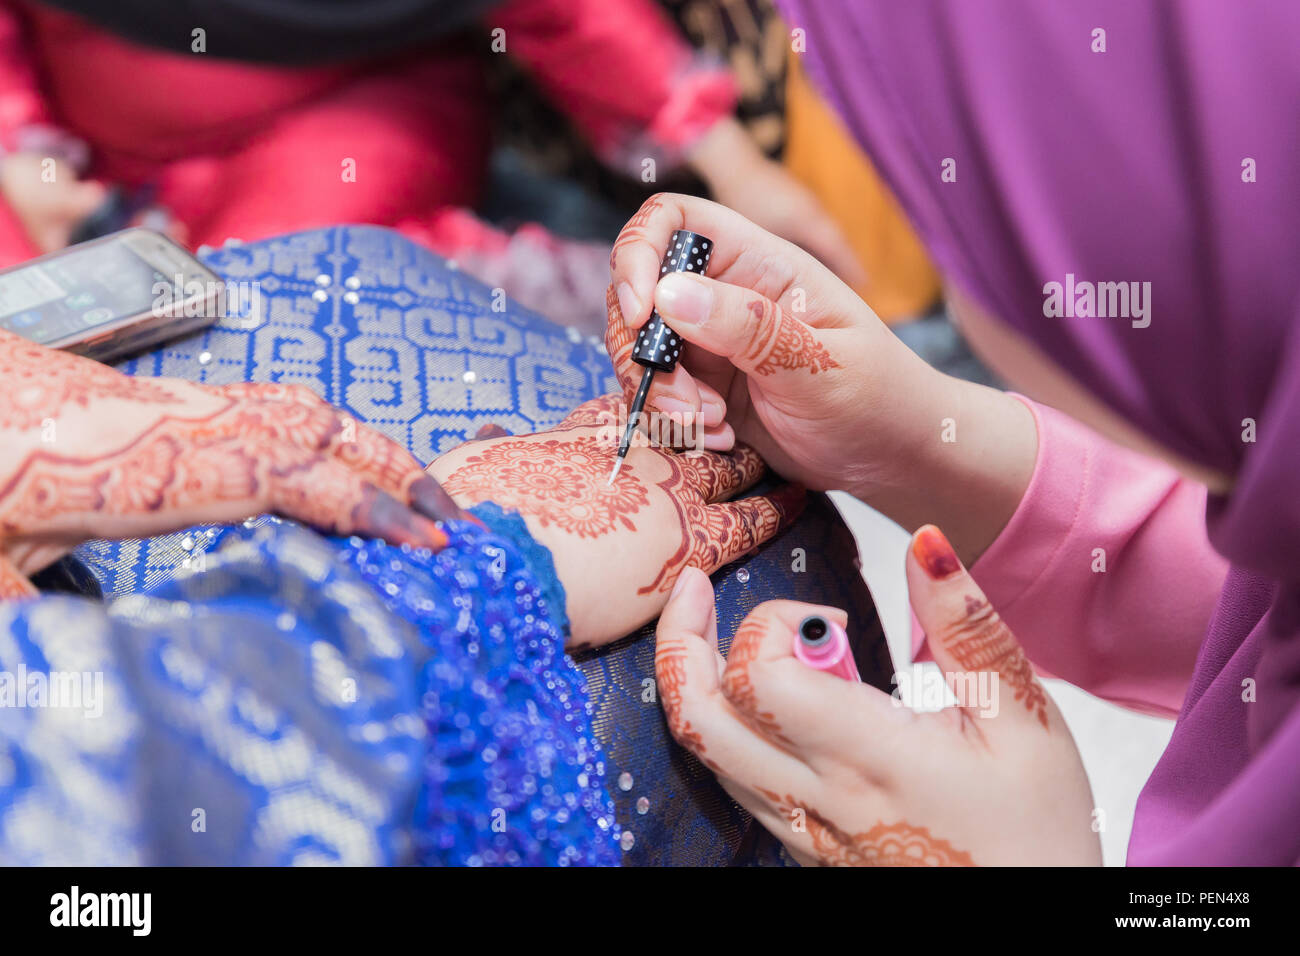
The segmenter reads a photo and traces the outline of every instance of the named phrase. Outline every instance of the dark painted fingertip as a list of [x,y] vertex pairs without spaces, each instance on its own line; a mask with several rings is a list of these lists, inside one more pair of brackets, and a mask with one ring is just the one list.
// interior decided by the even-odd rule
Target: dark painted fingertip
[[411,505],[418,513],[434,521],[457,520],[466,520],[471,517],[455,502],[432,476],[426,475],[413,482],[410,491]]
[[479,428],[475,433],[474,440],[483,440],[504,437],[508,437],[512,434],[502,426],[496,423],[487,423]]
[[782,531],[789,527],[802,513],[807,504],[807,491],[804,485],[796,483],[788,483],[769,494],[769,498],[777,508],[781,516],[778,531]]
[[359,532],[376,536],[392,544],[407,544],[411,546],[440,550],[447,545],[449,538],[435,523],[381,491],[376,491],[368,509],[363,510],[364,517]]
[[962,566],[953,548],[941,531],[933,525],[926,525],[919,529],[914,536],[911,547],[913,553],[928,576],[935,580],[943,580],[961,571]]

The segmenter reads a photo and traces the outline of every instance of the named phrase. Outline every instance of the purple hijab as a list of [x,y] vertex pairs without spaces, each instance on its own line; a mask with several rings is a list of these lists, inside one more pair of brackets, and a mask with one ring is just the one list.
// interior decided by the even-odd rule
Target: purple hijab
[[[1288,0],[1120,0],[1073,4],[1002,0],[777,0],[792,27],[804,30],[809,72],[893,188],[942,270],[994,315],[1028,337],[1093,393],[1153,438],[1189,459],[1236,477],[1232,494],[1210,500],[1207,521],[1211,542],[1232,564],[1172,738],[1139,799],[1129,851],[1130,864],[1295,864],[1300,861],[1300,322],[1300,5]],[[1139,311],[1115,283],[1150,292]]]

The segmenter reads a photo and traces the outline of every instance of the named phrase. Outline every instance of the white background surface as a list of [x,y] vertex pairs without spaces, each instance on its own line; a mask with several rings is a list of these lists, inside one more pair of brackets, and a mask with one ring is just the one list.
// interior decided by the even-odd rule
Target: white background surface
[[[1104,825],[1101,835],[1105,864],[1123,866],[1136,798],[1172,732],[1172,721],[1136,714],[1096,698],[1062,681],[1044,681],[1071,729],[1091,783],[1095,806],[1104,812]],[[902,529],[866,505],[847,495],[835,492],[831,496],[857,539],[863,574],[874,597],[890,647],[896,669],[910,664],[911,621],[904,570],[904,558],[909,537]]]

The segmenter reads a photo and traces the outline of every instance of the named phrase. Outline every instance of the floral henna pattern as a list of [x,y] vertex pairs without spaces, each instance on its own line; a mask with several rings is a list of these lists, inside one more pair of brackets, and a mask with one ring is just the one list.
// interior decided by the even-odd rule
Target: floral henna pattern
[[617,257],[620,249],[643,238],[644,232],[655,212],[663,207],[662,194],[655,194],[646,200],[635,215],[624,226],[616,240],[610,254],[610,267],[612,272],[616,267]]
[[395,499],[364,483],[341,463],[317,453],[313,447],[294,446],[283,440],[232,429],[223,419],[240,419],[243,408],[211,415],[189,431],[190,423],[167,421],[119,452],[91,459],[63,457],[44,452],[32,455],[0,490],[0,536],[14,537],[59,524],[88,523],[88,528],[150,516],[166,531],[202,520],[231,520],[270,508],[322,528],[348,533],[373,533],[397,542],[440,548],[446,537],[428,521],[405,513]]
[[[803,497],[803,489],[789,485],[763,498],[748,499],[723,506],[710,505],[707,498],[718,496],[710,493],[729,486],[734,491],[744,487],[749,481],[736,483],[736,476],[744,474],[747,458],[714,454],[706,452],[664,456],[671,470],[669,477],[658,483],[675,505],[684,535],[681,545],[652,582],[638,590],[638,595],[669,590],[684,567],[696,567],[710,573],[721,565],[754,548],[771,537],[792,517],[797,504]],[[754,454],[746,448],[745,455]]]
[[1013,699],[1024,704],[1028,711],[1035,714],[1043,727],[1050,730],[1047,712],[1047,697],[1019,643],[988,601],[967,595],[965,628],[942,639],[945,645],[965,672],[996,671],[1013,691]]
[[[260,436],[274,442],[317,451],[335,459],[401,501],[409,501],[419,513],[433,520],[478,520],[459,508],[437,481],[425,473],[404,447],[383,435],[363,426],[302,385],[236,383],[214,389],[241,402],[242,412],[233,431],[249,439]],[[500,426],[492,426],[496,433],[507,434]],[[491,431],[482,437],[497,437]]]
[[40,426],[48,419],[56,419],[63,408],[71,403],[86,409],[92,399],[115,398],[161,405],[177,403],[180,398],[161,380],[133,380],[104,365],[37,345],[19,336],[0,331],[0,382],[4,382],[5,396],[0,405],[0,430],[21,430]]
[[783,734],[774,714],[759,709],[755,689],[750,678],[750,669],[758,655],[767,627],[764,621],[747,619],[741,623],[733,639],[721,683],[722,693],[732,705],[740,719],[759,736],[793,747],[792,742]]
[[706,747],[699,732],[695,730],[683,714],[682,691],[687,682],[686,671],[687,649],[683,639],[662,637],[658,640],[655,652],[655,667],[659,691],[670,733],[677,742],[690,751],[708,767],[716,772],[720,772],[720,766],[706,755]]
[[914,826],[904,821],[889,825],[882,821],[865,832],[849,833],[813,809],[789,796],[756,787],[753,788],[775,806],[782,815],[794,821],[801,810],[816,858],[824,866],[976,866],[968,853],[956,849],[946,841],[931,835],[927,828]]
[[[444,488],[450,493],[478,501],[490,499],[503,506],[516,508],[535,516],[543,526],[553,526],[583,538],[598,538],[621,527],[636,531],[632,517],[649,504],[648,493],[638,480],[621,480],[611,486],[604,480],[614,465],[615,448],[593,435],[570,439],[550,439],[545,441],[503,440],[479,454],[472,455],[444,481]],[[632,467],[626,465],[622,473],[632,479]]]
[[813,374],[841,367],[805,324],[782,312],[779,306],[767,299],[760,299],[749,303],[758,328],[772,328],[773,334],[757,341],[748,358],[754,365],[754,374],[769,375],[780,369],[793,370],[808,368]]

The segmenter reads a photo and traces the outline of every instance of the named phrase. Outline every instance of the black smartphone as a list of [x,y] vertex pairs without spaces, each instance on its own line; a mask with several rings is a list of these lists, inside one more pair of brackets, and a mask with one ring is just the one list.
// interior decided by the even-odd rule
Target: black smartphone
[[225,281],[182,247],[161,233],[141,228],[132,228],[70,247],[0,271],[0,328],[47,346],[108,362],[204,328],[225,316]]

